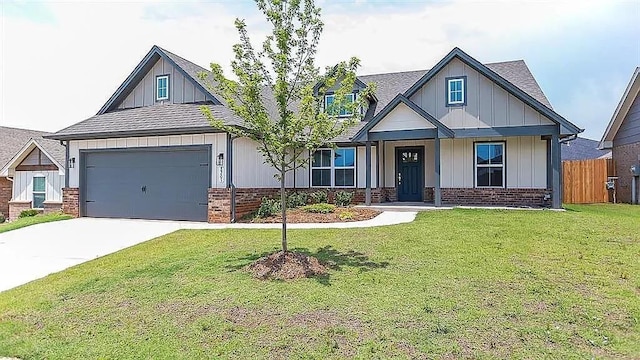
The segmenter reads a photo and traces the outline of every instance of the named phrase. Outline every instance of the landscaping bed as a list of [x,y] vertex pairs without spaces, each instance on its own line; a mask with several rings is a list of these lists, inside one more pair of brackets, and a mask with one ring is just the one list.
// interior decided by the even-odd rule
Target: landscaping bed
[[[301,208],[287,209],[287,223],[321,223],[344,222],[350,222],[368,220],[374,218],[382,212],[373,209],[349,207],[343,208],[336,208],[334,212],[330,213],[313,213],[305,211]],[[281,213],[264,218],[258,217],[254,215],[241,219],[240,222],[249,223],[282,223],[282,218]]]

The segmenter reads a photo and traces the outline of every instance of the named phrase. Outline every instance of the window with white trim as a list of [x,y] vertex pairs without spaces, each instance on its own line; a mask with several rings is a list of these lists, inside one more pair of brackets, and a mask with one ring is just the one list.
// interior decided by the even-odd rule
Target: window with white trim
[[447,105],[465,105],[465,78],[460,78],[453,78],[447,79]]
[[156,100],[165,100],[169,99],[169,76],[167,75],[162,75],[164,76],[160,76],[156,77]]
[[338,148],[336,149],[319,149],[313,153],[311,165],[311,186],[316,187],[355,187],[355,168],[356,148]]
[[501,142],[497,143],[477,143],[475,146],[475,167],[476,187],[496,187],[500,188],[505,186],[505,174],[504,161],[505,163],[504,148],[505,144]]
[[31,206],[35,209],[44,209],[44,202],[46,199],[46,178],[43,176],[33,176],[32,195],[33,201]]
[[[332,107],[335,100],[335,94],[331,94],[329,95],[325,95],[325,111],[329,112],[333,115],[337,115],[339,117],[345,117],[353,115],[353,111],[343,106],[339,110]],[[344,104],[351,104],[355,102],[356,97],[354,93],[350,93],[345,95],[345,99]]]

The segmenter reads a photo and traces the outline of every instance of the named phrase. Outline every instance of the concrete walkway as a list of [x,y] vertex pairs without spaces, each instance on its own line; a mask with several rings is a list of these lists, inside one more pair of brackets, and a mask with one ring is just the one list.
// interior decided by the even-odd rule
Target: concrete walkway
[[[282,224],[212,224],[193,222],[114,219],[78,218],[70,220],[34,225],[0,234],[0,291],[4,291],[76,265],[120,250],[181,229],[279,229]],[[288,224],[288,229],[337,228],[360,228],[407,223],[415,220],[416,212],[389,212],[384,212],[373,219],[358,222],[332,223]]]

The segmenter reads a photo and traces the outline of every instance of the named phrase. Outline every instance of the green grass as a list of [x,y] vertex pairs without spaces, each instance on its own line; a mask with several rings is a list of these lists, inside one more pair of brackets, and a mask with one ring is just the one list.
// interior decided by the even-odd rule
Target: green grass
[[290,246],[335,264],[327,277],[290,282],[255,280],[241,268],[263,254],[276,250],[280,232],[263,230],[179,231],[0,294],[0,355],[32,359],[90,359],[305,358],[524,358],[529,359],[640,358],[640,206],[608,205],[570,206],[567,212],[537,211],[459,210],[420,213],[414,223],[380,228],[327,230],[290,230]]
[[1,233],[21,228],[37,224],[50,222],[71,219],[71,216],[59,213],[52,213],[44,215],[38,215],[29,217],[21,218],[11,222],[0,224],[0,233]]

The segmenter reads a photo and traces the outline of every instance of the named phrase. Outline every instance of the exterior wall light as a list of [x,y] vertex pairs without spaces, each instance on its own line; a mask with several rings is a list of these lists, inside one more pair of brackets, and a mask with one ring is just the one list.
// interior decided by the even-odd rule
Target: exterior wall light
[[224,155],[223,153],[219,153],[217,157],[217,158],[216,162],[217,166],[223,166],[224,164]]
[[76,160],[74,156],[73,158],[69,158],[68,163],[68,168],[70,168],[70,169],[75,167],[75,164]]

